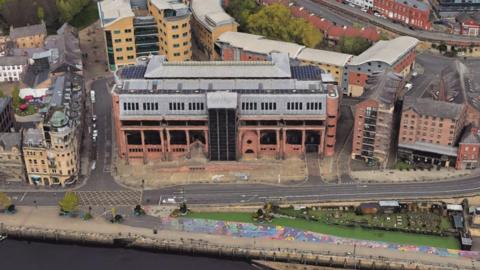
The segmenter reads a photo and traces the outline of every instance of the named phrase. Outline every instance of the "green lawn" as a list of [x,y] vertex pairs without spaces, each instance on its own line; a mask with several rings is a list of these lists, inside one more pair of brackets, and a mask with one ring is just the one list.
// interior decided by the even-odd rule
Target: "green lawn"
[[[458,250],[459,246],[458,240],[454,237],[445,237],[408,233],[365,229],[358,227],[351,227],[330,225],[320,222],[309,221],[302,219],[274,218],[271,224],[290,227],[315,232],[343,237],[368,240],[389,242],[393,243],[419,245],[449,248]],[[198,218],[242,222],[252,223],[251,213],[225,212],[200,212],[198,213],[192,213],[187,216],[191,218]]]
[[88,26],[93,23],[99,18],[98,15],[98,9],[97,5],[95,1],[91,1],[87,6],[72,19],[69,23],[73,26],[79,29],[82,29]]

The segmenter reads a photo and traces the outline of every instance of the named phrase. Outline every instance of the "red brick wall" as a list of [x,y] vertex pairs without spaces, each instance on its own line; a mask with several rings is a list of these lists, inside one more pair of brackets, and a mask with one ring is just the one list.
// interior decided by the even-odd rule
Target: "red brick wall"
[[325,144],[324,149],[325,156],[333,156],[335,152],[336,134],[337,126],[339,115],[338,116],[339,106],[339,97],[333,97],[327,96],[327,123],[326,138],[322,138],[320,139],[325,140]]
[[[431,24],[429,20],[430,10],[422,10],[415,8],[394,0],[374,0],[374,9],[381,13],[385,16],[392,20],[399,21],[403,22],[411,26],[427,30],[431,29]],[[394,16],[389,16],[391,13],[399,15],[396,17]],[[406,21],[404,18],[408,19],[408,24]],[[399,17],[397,17],[402,16],[405,18]]]
[[461,167],[462,161],[467,160],[478,160],[480,151],[479,153],[480,144],[464,144],[462,142],[459,146],[457,156],[456,168],[461,170]]
[[412,65],[415,61],[416,57],[416,53],[415,50],[412,50],[411,52],[398,63],[394,66],[395,73],[396,72],[400,72],[408,66]]
[[236,49],[229,47],[223,47],[222,50],[222,54],[221,56],[222,60],[227,61],[234,61],[234,50]]
[[365,86],[367,80],[369,75],[365,73],[351,72],[350,72],[348,77],[348,81],[349,85],[354,85]]
[[[266,60],[268,56],[263,54],[259,54],[253,53],[247,51],[243,51],[242,49],[231,47],[224,45],[222,48],[222,59],[220,60],[227,61],[238,61],[236,60],[245,61],[264,61]],[[240,59],[235,59],[236,52],[240,52]]]
[[365,111],[367,107],[371,107],[378,108],[378,102],[371,99],[369,99],[359,103],[355,106],[354,121],[353,137],[352,144],[352,155],[361,155],[361,146],[363,138],[364,123],[365,119],[364,120]]

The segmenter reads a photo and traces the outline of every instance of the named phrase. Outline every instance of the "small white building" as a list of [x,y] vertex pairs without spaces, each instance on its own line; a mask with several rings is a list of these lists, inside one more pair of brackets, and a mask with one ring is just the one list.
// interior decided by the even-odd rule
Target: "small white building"
[[27,64],[28,58],[24,56],[4,56],[0,58],[0,82],[9,82],[20,81],[22,73],[25,71]]

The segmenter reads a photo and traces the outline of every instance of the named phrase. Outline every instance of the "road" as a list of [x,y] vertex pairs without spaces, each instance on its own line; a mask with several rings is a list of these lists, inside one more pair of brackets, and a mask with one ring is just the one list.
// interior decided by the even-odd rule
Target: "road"
[[321,9],[317,8],[316,9],[316,4],[310,1],[306,0],[298,0],[294,3],[299,6],[306,8],[308,10],[312,11],[317,15],[330,21],[337,25],[342,26],[352,26],[354,22],[359,21],[357,20],[353,20],[344,16],[342,16],[326,8]]
[[301,5],[309,1],[309,10],[319,14],[327,8],[333,9],[343,17],[348,20],[360,19],[365,22],[367,22],[393,32],[403,35],[411,36],[423,41],[438,42],[444,42],[448,44],[458,44],[469,45],[473,43],[478,45],[480,42],[480,38],[449,34],[445,33],[419,30],[413,30],[409,28],[382,18],[371,15],[361,11],[360,9],[351,7],[333,0],[317,0],[313,1],[309,0],[296,0],[295,2]]
[[[256,184],[211,184],[180,186],[165,188],[158,190],[146,190],[143,195],[143,204],[158,204],[160,199],[179,197],[180,191],[183,187],[185,197],[189,204],[226,204],[259,203],[272,200],[286,203],[314,201],[316,202],[356,200],[401,199],[429,198],[439,196],[460,196],[480,193],[480,177],[467,178],[469,179],[439,182],[428,182],[392,184],[358,184],[360,183],[307,185],[293,186],[275,186]],[[9,192],[16,205],[56,205],[59,199],[63,196],[63,192]],[[84,205],[131,205],[136,203],[140,195],[138,191],[135,198],[135,191],[126,191],[132,194],[125,194],[125,191],[114,191],[112,192],[89,192],[92,196],[97,194],[97,204],[92,200]],[[102,197],[111,200],[111,204],[106,203],[106,199],[102,202]],[[122,201],[121,196],[125,197],[125,201]]]
[[98,131],[98,135],[96,143],[94,143],[92,149],[95,153],[95,169],[91,171],[90,177],[86,184],[79,190],[86,191],[90,190],[99,191],[103,191],[122,190],[122,188],[116,183],[111,175],[112,153],[112,102],[107,83],[105,79],[94,81],[91,87],[96,93],[96,95],[93,112],[96,116],[96,128]]

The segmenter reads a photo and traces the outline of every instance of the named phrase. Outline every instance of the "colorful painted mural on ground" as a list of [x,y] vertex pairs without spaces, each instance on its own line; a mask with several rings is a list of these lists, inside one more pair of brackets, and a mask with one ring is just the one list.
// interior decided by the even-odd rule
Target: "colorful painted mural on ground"
[[233,222],[201,219],[177,218],[161,218],[161,229],[182,231],[207,234],[252,238],[262,238],[278,240],[300,241],[314,243],[326,243],[344,245],[355,245],[361,247],[389,249],[401,251],[419,252],[443,256],[460,256],[480,260],[480,252],[457,250],[424,246],[407,245],[373,241],[344,238],[300,230],[288,227],[267,225],[259,225],[248,223]]

